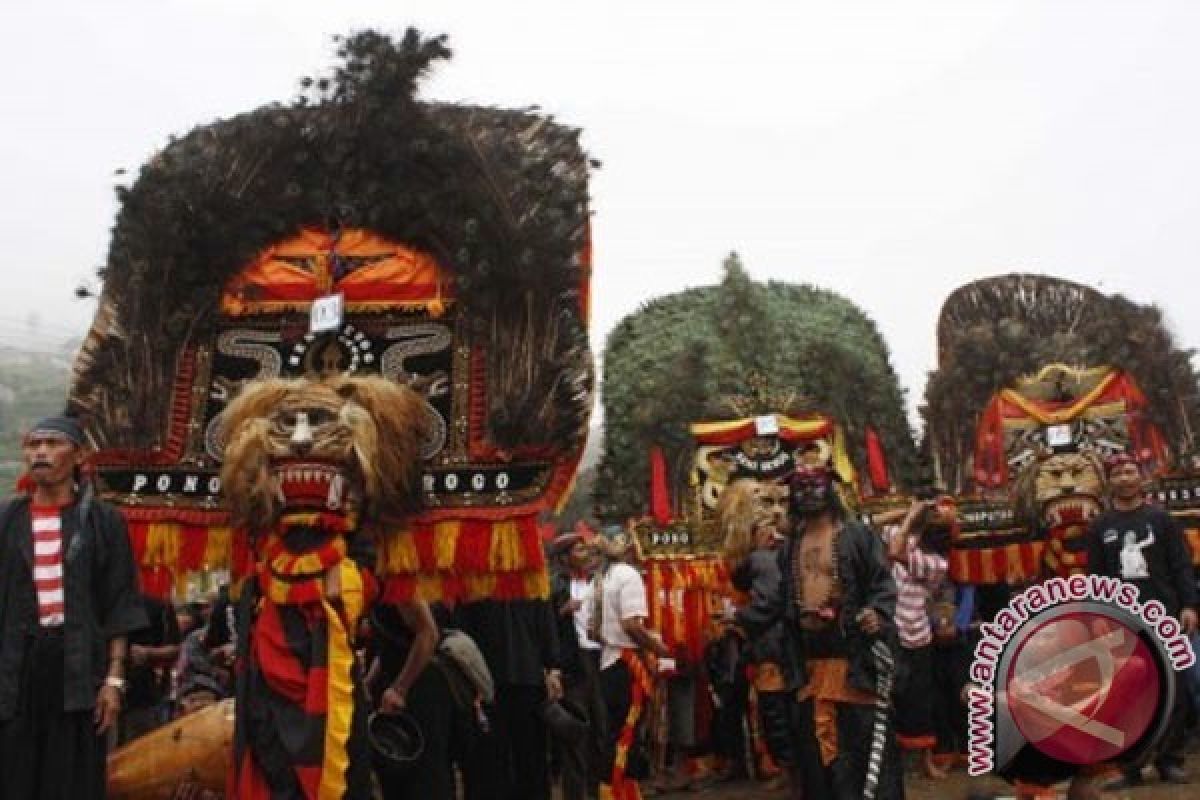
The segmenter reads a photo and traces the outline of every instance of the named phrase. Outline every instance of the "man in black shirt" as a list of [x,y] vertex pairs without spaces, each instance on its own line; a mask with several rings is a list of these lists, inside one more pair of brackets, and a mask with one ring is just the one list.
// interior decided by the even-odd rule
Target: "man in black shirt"
[[462,604],[455,611],[454,625],[474,639],[495,681],[495,703],[485,711],[492,728],[472,748],[463,765],[464,796],[469,800],[551,800],[547,758],[548,734],[541,712],[544,702],[562,697],[558,641],[554,615],[548,599],[528,599],[507,601],[485,600]]
[[182,639],[173,608],[149,595],[142,595],[141,602],[150,625],[128,636],[128,665],[126,669],[127,689],[125,699],[125,712],[119,719],[120,743],[124,744],[153,730],[165,721],[163,705],[169,693],[170,673],[178,658]]
[[[1110,459],[1107,470],[1111,507],[1092,521],[1087,532],[1088,570],[1093,574],[1117,577],[1138,587],[1142,606],[1153,599],[1159,601],[1171,616],[1178,617],[1185,634],[1190,636],[1197,628],[1197,596],[1191,556],[1178,523],[1165,510],[1146,504],[1144,497],[1144,481],[1139,466],[1132,457],[1123,454]],[[1183,749],[1186,739],[1185,723],[1187,704],[1186,692],[1178,691],[1170,722],[1161,742],[1155,762],[1163,781],[1183,784],[1187,779],[1183,766]],[[1140,769],[1129,766],[1119,788],[1141,783]]]

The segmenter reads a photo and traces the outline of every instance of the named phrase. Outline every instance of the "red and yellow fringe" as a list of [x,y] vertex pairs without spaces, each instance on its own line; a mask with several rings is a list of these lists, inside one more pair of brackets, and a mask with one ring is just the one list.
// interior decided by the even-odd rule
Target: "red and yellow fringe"
[[722,610],[725,598],[731,593],[728,569],[721,557],[690,557],[659,557],[648,559],[645,564],[645,577],[650,616],[650,627],[661,634],[666,645],[673,650],[683,650],[694,664],[703,658],[704,648],[715,632],[713,615]]
[[550,595],[542,542],[535,515],[526,515],[518,518],[498,521],[480,520],[448,520],[416,525],[408,530],[380,538],[377,567],[383,579],[383,602],[404,602],[418,596],[431,602],[446,601],[545,599]]
[[[416,524],[408,530],[379,537],[377,569],[383,584],[383,598],[389,602],[403,602],[418,596],[431,601],[543,599],[550,595],[544,553],[536,514],[528,514],[501,520],[476,519],[446,520]],[[185,593],[189,572],[228,569],[236,579],[255,574],[261,554],[256,554],[245,531],[225,525],[207,525],[173,521],[129,520],[129,531],[134,557],[140,568],[143,591],[161,599]]]

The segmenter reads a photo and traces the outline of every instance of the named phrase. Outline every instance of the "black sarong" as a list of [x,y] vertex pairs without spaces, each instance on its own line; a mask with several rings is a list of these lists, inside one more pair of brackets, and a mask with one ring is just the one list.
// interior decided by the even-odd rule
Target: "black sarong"
[[19,681],[18,706],[14,718],[0,724],[0,797],[4,800],[102,800],[105,796],[105,738],[96,734],[92,710],[64,713],[64,650],[61,629],[48,630],[40,629],[33,634],[28,646]]

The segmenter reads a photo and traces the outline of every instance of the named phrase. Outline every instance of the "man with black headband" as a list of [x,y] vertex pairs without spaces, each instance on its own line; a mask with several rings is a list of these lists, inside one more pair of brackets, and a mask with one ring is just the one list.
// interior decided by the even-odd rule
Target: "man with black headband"
[[835,490],[833,475],[823,466],[800,466],[789,479],[792,534],[780,552],[781,590],[777,597],[738,611],[737,622],[750,630],[763,630],[774,620],[783,619],[791,656],[803,669],[803,686],[797,694],[796,755],[801,796],[850,800],[903,797],[903,785],[890,710],[894,674],[896,589],[879,536],[848,516]]
[[92,497],[89,487],[80,485],[80,471],[85,458],[83,430],[74,419],[59,416],[40,421],[27,435],[22,446],[26,470],[19,484],[20,492],[0,508],[0,796],[8,800],[45,800],[67,798],[86,800],[105,797],[105,738],[117,721],[122,701],[127,634],[146,626],[125,522],[115,508]]

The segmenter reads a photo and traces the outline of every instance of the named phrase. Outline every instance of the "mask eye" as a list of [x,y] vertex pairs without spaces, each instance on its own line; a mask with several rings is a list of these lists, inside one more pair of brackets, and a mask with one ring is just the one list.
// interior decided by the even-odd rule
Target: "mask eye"
[[282,410],[273,415],[271,422],[272,427],[275,431],[285,433],[290,433],[295,427],[297,423],[297,411],[293,410]]
[[308,409],[308,417],[311,425],[316,426],[326,425],[336,421],[337,416],[333,410],[322,407],[317,408]]

